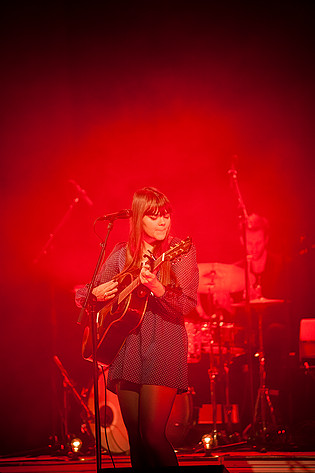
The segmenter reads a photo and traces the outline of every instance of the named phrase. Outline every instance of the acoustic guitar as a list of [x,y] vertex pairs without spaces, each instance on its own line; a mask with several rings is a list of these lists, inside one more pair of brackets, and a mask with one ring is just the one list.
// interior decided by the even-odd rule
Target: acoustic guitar
[[[136,275],[130,272],[123,272],[115,278],[118,282],[118,291],[115,297],[110,301],[97,313],[96,323],[97,353],[97,359],[99,363],[105,366],[109,366],[118,354],[128,335],[138,327],[142,321],[147,306],[150,290],[140,282],[139,274],[141,270],[138,270]],[[189,236],[186,239],[175,245],[154,260],[152,259],[152,255],[146,255],[151,264],[151,271],[155,271],[166,261],[174,261],[190,250],[192,242]],[[92,336],[90,326],[85,327],[83,336],[82,351],[83,358],[93,361]]]

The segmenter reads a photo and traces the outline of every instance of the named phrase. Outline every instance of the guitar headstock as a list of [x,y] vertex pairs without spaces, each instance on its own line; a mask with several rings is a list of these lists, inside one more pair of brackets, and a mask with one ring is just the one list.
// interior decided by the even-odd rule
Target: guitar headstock
[[163,262],[167,261],[171,261],[175,262],[180,256],[186,253],[190,250],[192,243],[191,237],[187,237],[186,239],[181,241],[181,242],[176,244],[164,253],[155,260],[154,259],[153,255],[147,254],[143,255],[147,258],[147,263],[151,264],[152,270],[156,270]]
[[164,260],[167,261],[173,261],[180,257],[182,255],[187,253],[190,249],[192,244],[192,240],[191,237],[187,237],[186,239],[181,241],[181,242],[176,244],[167,251],[165,252],[164,256]]

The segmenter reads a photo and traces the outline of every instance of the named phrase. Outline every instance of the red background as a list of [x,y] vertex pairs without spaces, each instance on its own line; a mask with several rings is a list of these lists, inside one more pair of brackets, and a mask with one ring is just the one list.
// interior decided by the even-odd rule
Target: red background
[[[228,171],[235,153],[240,188],[248,211],[262,214],[271,221],[271,247],[284,253],[301,271],[295,276],[303,293],[303,303],[294,309],[293,320],[311,312],[312,275],[314,153],[313,115],[314,111],[314,17],[310,2],[277,4],[262,2],[219,4],[212,2],[117,2],[26,2],[12,2],[3,8],[1,35],[1,200],[3,204],[2,253],[3,266],[1,286],[3,290],[1,350],[3,404],[6,410],[4,452],[21,448],[14,443],[18,431],[22,448],[46,446],[48,434],[54,430],[54,396],[51,387],[51,373],[58,378],[51,361],[52,354],[57,353],[78,384],[86,385],[91,371],[80,358],[80,328],[76,324],[78,313],[73,304],[73,288],[90,280],[99,251],[99,241],[93,232],[93,221],[100,215],[129,207],[134,190],[145,185],[155,185],[168,195],[173,205],[173,231],[181,237],[191,235],[197,247],[199,262],[234,262],[242,256],[239,240],[237,203],[229,181]],[[128,234],[128,221],[117,221],[110,237],[108,249]],[[63,223],[63,218],[78,194],[70,179],[74,179],[88,194],[93,206],[80,199]],[[60,222],[48,254],[32,263]],[[304,248],[310,250],[302,261],[299,254],[301,236]],[[104,236],[107,224],[99,223],[96,230]],[[294,324],[293,340],[297,334]]]

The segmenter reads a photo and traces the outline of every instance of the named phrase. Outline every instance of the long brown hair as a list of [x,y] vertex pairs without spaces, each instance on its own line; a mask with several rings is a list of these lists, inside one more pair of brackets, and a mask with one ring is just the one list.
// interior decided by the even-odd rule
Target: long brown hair
[[[126,270],[138,269],[139,268],[143,258],[143,249],[142,245],[143,231],[143,217],[146,215],[163,215],[171,213],[171,206],[167,197],[157,189],[153,187],[144,187],[134,193],[132,204],[132,215],[130,223],[130,230],[129,239],[127,247]],[[156,258],[168,249],[170,240],[169,236],[170,228],[169,229],[164,240],[156,243],[153,253]],[[160,270],[161,278],[161,282],[164,284],[169,284],[171,279],[170,270],[170,264],[167,262],[162,265]]]

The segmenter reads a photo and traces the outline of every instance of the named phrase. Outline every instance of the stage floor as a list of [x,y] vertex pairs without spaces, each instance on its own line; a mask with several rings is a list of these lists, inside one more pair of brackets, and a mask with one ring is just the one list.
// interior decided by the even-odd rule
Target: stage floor
[[[252,451],[245,448],[237,451],[233,450],[227,451],[212,451],[212,456],[205,456],[203,452],[193,453],[177,453],[180,466],[179,471],[193,471],[198,473],[199,470],[211,473],[223,471],[222,464],[229,473],[274,473],[299,472],[297,473],[315,472],[315,452],[276,452],[268,451],[263,453]],[[83,456],[78,459],[72,459],[66,456],[43,456],[28,456],[20,457],[0,458],[0,469],[1,473],[49,473],[54,472],[63,473],[78,472],[91,473],[97,471],[95,457],[91,456]],[[131,468],[129,455],[114,455],[113,458],[116,469],[127,469]],[[101,468],[105,470],[112,470],[114,467],[109,455],[103,455]]]

